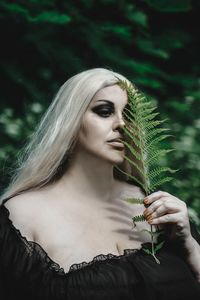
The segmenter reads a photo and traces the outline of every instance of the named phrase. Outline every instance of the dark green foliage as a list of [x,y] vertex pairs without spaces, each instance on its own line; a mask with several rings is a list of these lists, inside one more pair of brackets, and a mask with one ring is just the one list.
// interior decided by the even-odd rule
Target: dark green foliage
[[0,186],[2,190],[7,184],[10,174],[10,166],[16,159],[16,153],[34,129],[40,116],[49,104],[59,86],[72,75],[88,68],[100,66],[110,68],[125,75],[157,105],[161,115],[161,119],[168,118],[168,126],[175,137],[163,141],[167,149],[174,148],[178,151],[171,152],[169,161],[163,152],[163,164],[180,170],[176,175],[176,180],[164,185],[163,189],[186,201],[190,208],[190,213],[195,221],[200,224],[200,201],[199,197],[200,185],[199,175],[200,167],[199,159],[200,155],[200,119],[199,58],[200,49],[199,38],[199,24],[200,2],[186,0],[174,1],[152,0],[134,1],[130,0],[124,1],[105,0],[93,1],[79,0],[75,1],[25,0],[16,1],[0,0],[0,23],[1,45],[0,52],[1,84],[0,119],[1,145],[0,152],[1,180]]
[[147,4],[151,6],[155,9],[159,11],[168,12],[175,12],[186,11],[190,10],[192,6],[191,5],[192,0],[179,0],[173,1],[175,0],[144,0]]

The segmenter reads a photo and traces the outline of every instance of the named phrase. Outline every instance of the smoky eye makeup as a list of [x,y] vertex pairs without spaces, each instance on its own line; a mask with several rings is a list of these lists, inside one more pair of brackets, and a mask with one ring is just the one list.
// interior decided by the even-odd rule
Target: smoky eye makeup
[[92,111],[98,115],[102,117],[108,117],[114,113],[114,106],[109,104],[102,104],[98,105],[92,108]]
[[[102,102],[102,104],[99,104],[92,108],[92,111],[102,117],[108,117],[113,114],[114,114],[115,110],[114,103],[110,101],[106,100],[98,100],[97,103],[100,102]],[[130,105],[126,104],[124,108],[122,113],[124,113],[128,107]]]

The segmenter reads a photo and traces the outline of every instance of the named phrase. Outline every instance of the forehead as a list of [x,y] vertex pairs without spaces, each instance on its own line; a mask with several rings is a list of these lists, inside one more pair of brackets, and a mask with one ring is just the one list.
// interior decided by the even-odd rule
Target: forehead
[[99,101],[97,100],[107,100],[111,101],[115,104],[123,105],[127,104],[128,98],[127,100],[127,95],[126,91],[121,89],[118,85],[112,85],[114,86],[109,86],[101,89],[96,93],[91,102],[93,104],[97,102]]

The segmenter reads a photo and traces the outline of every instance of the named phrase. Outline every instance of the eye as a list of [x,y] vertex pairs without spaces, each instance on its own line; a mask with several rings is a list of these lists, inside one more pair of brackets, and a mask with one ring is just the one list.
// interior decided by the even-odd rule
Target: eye
[[112,115],[114,112],[113,108],[109,107],[101,106],[99,106],[92,109],[92,111],[98,115],[102,117],[106,118]]
[[103,109],[99,111],[98,114],[103,117],[110,117],[108,116],[112,115],[113,111],[112,111],[109,109]]

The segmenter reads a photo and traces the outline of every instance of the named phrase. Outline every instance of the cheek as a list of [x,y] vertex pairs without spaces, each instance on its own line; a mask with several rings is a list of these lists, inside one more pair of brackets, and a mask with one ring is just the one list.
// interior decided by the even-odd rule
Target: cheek
[[89,118],[83,122],[81,129],[81,138],[87,139],[87,141],[93,144],[101,143],[101,142],[106,140],[107,134],[108,136],[106,123],[105,121],[103,122],[97,118]]

